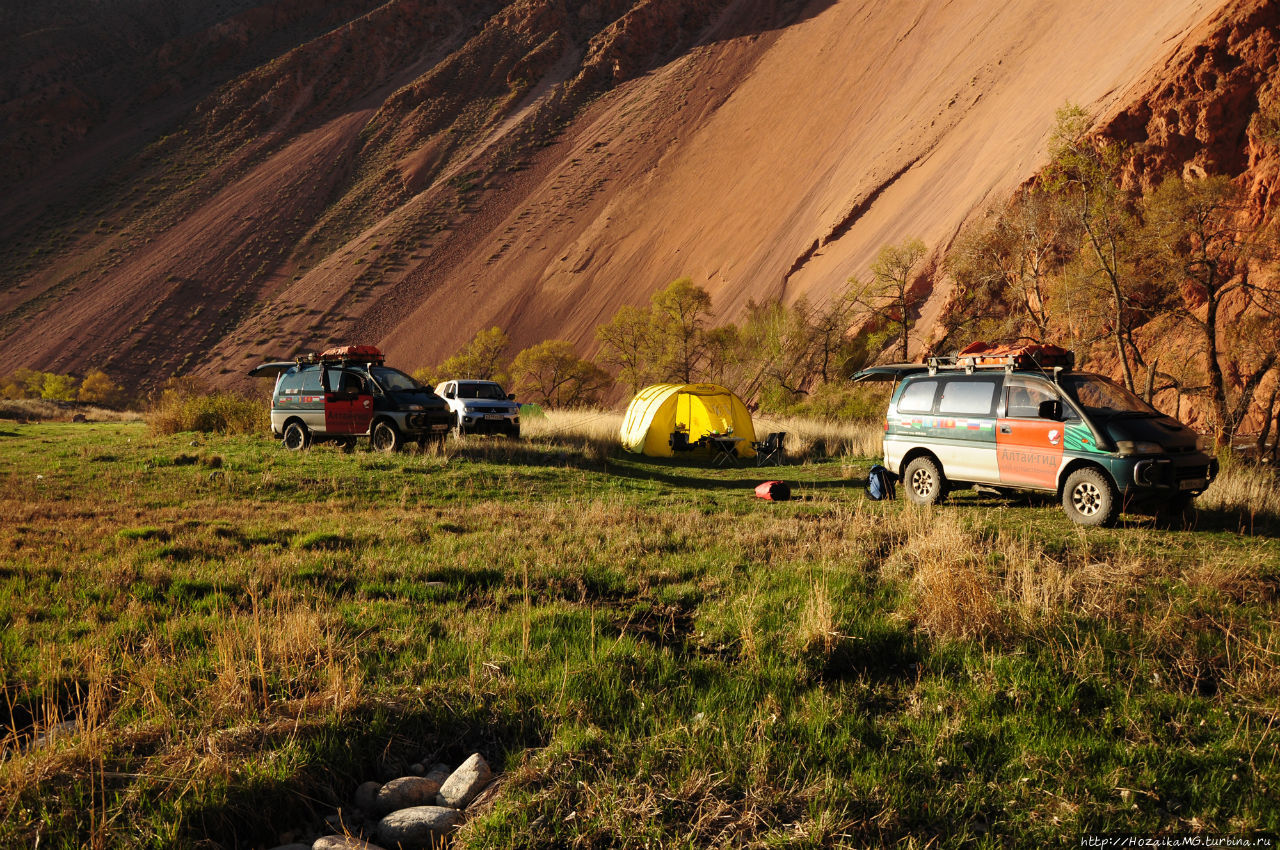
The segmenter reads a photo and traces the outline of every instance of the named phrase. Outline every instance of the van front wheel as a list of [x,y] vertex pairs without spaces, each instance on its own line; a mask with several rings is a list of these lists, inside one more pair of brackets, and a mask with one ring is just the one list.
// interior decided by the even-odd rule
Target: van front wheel
[[906,486],[906,494],[909,500],[916,504],[927,505],[937,504],[943,500],[947,493],[947,483],[937,462],[930,456],[918,456],[908,464],[904,473],[904,482]]
[[1080,525],[1094,527],[1109,527],[1115,524],[1120,512],[1120,500],[1114,487],[1106,475],[1099,470],[1091,468],[1078,469],[1070,475],[1063,490],[1062,502],[1065,513],[1074,522]]
[[371,446],[374,451],[389,453],[397,451],[402,445],[403,439],[397,428],[390,422],[386,420],[380,420],[374,425],[371,435]]

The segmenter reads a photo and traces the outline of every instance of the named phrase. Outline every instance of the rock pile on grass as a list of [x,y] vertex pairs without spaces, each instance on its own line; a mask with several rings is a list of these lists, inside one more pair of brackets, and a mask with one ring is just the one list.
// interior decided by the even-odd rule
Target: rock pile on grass
[[491,768],[478,752],[453,770],[444,764],[410,765],[410,775],[394,779],[384,784],[372,781],[363,783],[357,788],[350,808],[343,808],[326,820],[336,833],[321,837],[310,844],[301,843],[282,845],[274,850],[432,850],[441,846],[445,839],[464,821],[467,808],[477,801],[493,779]]

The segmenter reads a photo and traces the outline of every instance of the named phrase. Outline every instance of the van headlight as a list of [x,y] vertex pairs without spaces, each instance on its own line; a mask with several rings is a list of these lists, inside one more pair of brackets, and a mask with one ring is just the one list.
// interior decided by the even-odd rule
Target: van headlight
[[1163,447],[1158,443],[1149,441],[1130,441],[1118,440],[1116,443],[1118,453],[1122,456],[1160,454],[1164,451]]

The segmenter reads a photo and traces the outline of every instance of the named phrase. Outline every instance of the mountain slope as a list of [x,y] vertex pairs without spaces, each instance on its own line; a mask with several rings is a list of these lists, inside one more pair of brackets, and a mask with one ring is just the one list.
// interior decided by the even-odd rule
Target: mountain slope
[[[46,79],[87,92],[88,67],[107,68],[114,86],[91,109],[6,106],[0,230],[9,248],[0,256],[0,351],[10,363],[74,372],[95,364],[143,386],[180,369],[227,383],[258,359],[342,340],[376,341],[408,368],[437,361],[483,327],[502,324],[520,346],[552,336],[591,348],[593,327],[682,274],[711,290],[719,315],[731,319],[749,299],[824,297],[864,270],[880,245],[919,235],[939,258],[966,220],[1032,176],[1040,165],[1056,108],[1068,101],[1083,104],[1113,133],[1145,135],[1155,169],[1198,160],[1238,170],[1258,167],[1236,125],[1254,110],[1276,24],[1271,3],[1171,0],[916,3],[645,0],[349,3],[304,16],[289,2],[174,15],[175,23],[85,64],[83,46],[46,72]],[[1232,102],[1180,149],[1149,127],[1151,102]],[[186,70],[146,97],[137,94],[167,61]],[[1214,56],[1225,69],[1211,78],[1186,70]],[[6,93],[18,91],[13,63],[5,68]],[[925,324],[946,295],[942,284],[926,310]],[[26,131],[43,114],[43,137]],[[55,156],[39,139],[61,139]]]

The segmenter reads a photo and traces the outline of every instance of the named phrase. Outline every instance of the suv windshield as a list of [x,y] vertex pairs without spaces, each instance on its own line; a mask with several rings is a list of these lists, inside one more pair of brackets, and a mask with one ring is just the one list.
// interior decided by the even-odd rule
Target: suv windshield
[[1082,406],[1088,414],[1099,416],[1109,416],[1124,414],[1159,415],[1155,410],[1124,388],[1108,379],[1095,375],[1066,375],[1061,378],[1059,382],[1073,400]]
[[490,382],[459,382],[457,386],[457,397],[465,399],[476,399],[505,400],[506,396],[498,384]]
[[386,392],[407,391],[423,391],[430,392],[423,385],[405,373],[388,367],[374,366],[370,370],[373,377]]

